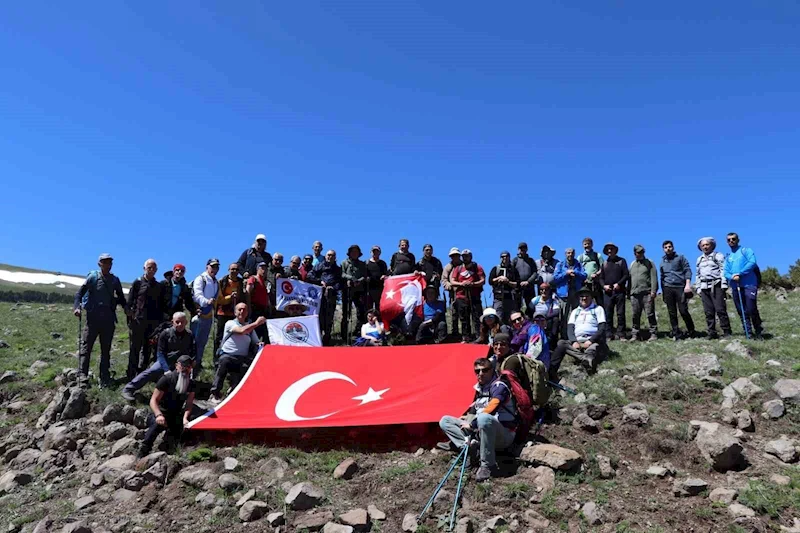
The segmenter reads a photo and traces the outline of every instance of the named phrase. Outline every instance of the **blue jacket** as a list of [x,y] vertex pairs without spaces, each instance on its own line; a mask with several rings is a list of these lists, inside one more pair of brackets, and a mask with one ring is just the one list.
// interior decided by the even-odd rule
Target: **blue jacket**
[[331,287],[337,291],[341,288],[342,274],[341,267],[333,262],[321,261],[314,267],[307,277],[307,281],[318,284],[325,282],[327,286]]
[[575,275],[571,278],[572,282],[572,291],[578,291],[582,286],[587,277],[582,264],[575,259],[572,265],[568,265],[566,261],[560,261],[557,265],[554,274],[553,282],[556,294],[561,298],[566,298],[570,291],[569,282],[570,284],[570,278],[567,273],[568,269],[573,269]]
[[757,287],[757,277],[755,273],[755,269],[757,265],[757,259],[752,249],[746,248],[741,246],[726,256],[724,264],[724,277],[729,281],[729,285],[733,287],[737,283],[732,281],[732,277],[737,274],[741,277],[737,285],[748,287]]

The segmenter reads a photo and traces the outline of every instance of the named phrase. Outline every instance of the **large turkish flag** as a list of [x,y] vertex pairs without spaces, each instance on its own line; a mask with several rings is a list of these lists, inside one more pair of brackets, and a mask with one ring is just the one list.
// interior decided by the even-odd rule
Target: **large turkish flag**
[[388,332],[391,323],[397,316],[404,315],[407,325],[410,325],[414,313],[422,319],[423,313],[423,293],[426,285],[426,281],[423,273],[392,276],[385,279],[380,304],[380,311],[385,328]]
[[213,410],[190,422],[189,428],[205,430],[366,426],[438,422],[443,415],[461,415],[471,402],[474,394],[473,386],[476,381],[472,361],[487,354],[485,345],[450,344],[443,345],[355,348],[349,347],[311,348],[273,345],[266,345],[259,353],[239,386]]

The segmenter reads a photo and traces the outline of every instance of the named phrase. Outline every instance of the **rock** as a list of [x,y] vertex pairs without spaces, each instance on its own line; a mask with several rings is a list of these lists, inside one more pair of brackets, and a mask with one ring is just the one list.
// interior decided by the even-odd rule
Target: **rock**
[[293,486],[285,498],[285,502],[292,510],[305,510],[310,509],[319,505],[324,501],[324,492],[309,482],[302,482]]
[[598,525],[602,523],[600,511],[597,506],[594,502],[586,502],[581,509],[581,511],[586,521],[590,525]]
[[342,513],[339,517],[339,520],[344,524],[358,530],[366,530],[369,523],[369,519],[367,510],[359,508]]
[[367,509],[367,511],[371,520],[382,521],[386,519],[386,514],[374,505],[370,504]]
[[793,525],[790,527],[782,526],[784,525],[779,526],[781,532],[786,533],[800,533],[800,518],[795,517],[793,520]]
[[146,483],[145,479],[142,475],[135,471],[126,471],[122,478],[123,482],[123,488],[136,492],[140,491]]
[[183,483],[190,486],[201,489],[209,489],[216,485],[218,478],[209,468],[200,466],[191,466],[180,471],[177,478]]
[[474,526],[471,517],[463,517],[458,520],[456,524],[455,533],[474,533]]
[[713,423],[714,424],[702,423],[706,426],[699,427],[695,439],[695,443],[701,453],[716,471],[725,472],[738,467],[745,463],[742,444],[736,438],[720,429],[719,424]]
[[411,513],[407,513],[404,517],[402,523],[402,530],[409,533],[415,533],[418,527],[417,515]]
[[228,472],[234,472],[240,470],[239,462],[236,458],[230,457],[226,457],[223,461],[224,469]]
[[586,402],[587,400],[586,395],[582,392],[577,394],[573,397],[573,401],[578,404],[582,404]]
[[594,420],[599,420],[607,416],[608,412],[608,408],[606,404],[598,404],[592,403],[586,405],[585,410],[586,410],[586,414]]
[[130,455],[135,453],[138,449],[138,441],[130,437],[123,437],[114,443],[112,447],[111,453],[112,457],[117,457],[123,455]]
[[28,473],[14,470],[9,470],[0,477],[0,496],[15,491],[18,487],[26,485],[32,481],[32,475]]
[[536,531],[545,530],[550,527],[551,522],[539,513],[531,509],[529,509],[524,512],[524,519],[532,529]]
[[95,504],[96,502],[95,498],[91,495],[87,495],[74,501],[74,506],[76,511],[79,511],[90,506]]
[[355,529],[353,527],[345,525],[337,524],[333,522],[329,522],[324,525],[322,529],[323,533],[352,533]]
[[788,439],[785,435],[781,435],[780,439],[769,441],[765,448],[765,452],[778,458],[785,463],[792,463],[798,460],[798,453],[793,440]]
[[555,471],[546,466],[538,466],[540,467],[525,469],[522,473],[527,480],[530,479],[530,483],[534,488],[534,492],[530,498],[531,503],[539,503],[555,488]]
[[104,426],[101,432],[105,437],[109,441],[116,441],[124,437],[129,436],[129,430],[127,425],[123,423],[119,422],[112,422],[105,426]]
[[669,476],[674,476],[676,473],[676,468],[669,462],[666,461],[658,463],[652,465],[647,469],[646,474],[652,476],[662,478]]
[[791,482],[791,477],[778,474],[774,474],[770,477],[770,481],[775,484],[781,486],[789,486]]
[[92,533],[92,529],[80,521],[65,524],[61,530],[61,533]]
[[659,387],[658,383],[650,381],[643,381],[639,383],[639,385],[640,389],[646,392],[651,392],[657,390]]
[[737,496],[737,492],[736,490],[720,487],[719,487],[711,491],[709,495],[709,499],[713,502],[719,502],[723,503],[728,504],[732,503]]
[[159,452],[154,452],[144,457],[137,462],[137,469],[148,469],[158,462],[163,462],[167,457],[166,452],[158,451]]
[[240,507],[250,500],[254,497],[256,493],[255,489],[250,489],[243,495],[238,499],[235,505],[237,508]]
[[769,360],[768,360],[764,363],[768,366],[775,367],[781,367],[782,365],[779,361],[771,359]]
[[148,421],[150,413],[147,409],[140,408],[135,410],[133,418],[132,423],[137,429],[147,429],[149,425]]
[[648,371],[643,372],[636,376],[638,378],[637,379],[641,380],[658,375],[662,371],[661,367],[656,367]]
[[743,431],[750,432],[755,432],[755,427],[750,412],[747,410],[741,410],[736,415],[736,424],[737,428]]
[[76,440],[71,433],[69,427],[62,424],[62,422],[49,427],[45,433],[43,443],[42,445],[44,450],[52,449],[61,450],[68,450],[72,451],[76,450],[77,446]]
[[800,404],[800,379],[779,379],[773,387],[773,391],[777,393],[780,399],[787,403]]
[[694,496],[699,494],[708,488],[708,484],[703,480],[695,478],[690,478],[680,481],[675,481],[673,488],[673,494],[676,496],[681,496],[685,497],[690,496]]
[[318,531],[327,523],[333,521],[334,517],[332,511],[315,509],[299,515],[295,517],[292,523],[293,527],[298,531],[305,529],[312,531]]
[[195,502],[203,507],[208,508],[212,508],[215,506],[216,498],[213,494],[206,492],[199,492],[195,498]]
[[749,348],[744,345],[738,340],[734,340],[725,346],[725,351],[744,358],[752,359],[753,353]]
[[350,480],[357,472],[359,468],[357,464],[354,459],[348,458],[338,465],[334,471],[333,475],[334,479],[341,479]]
[[759,393],[763,392],[762,388],[756,385],[748,378],[740,377],[729,385],[737,394],[737,395],[745,400],[747,400]]
[[3,384],[12,382],[17,380],[17,373],[13,371],[5,371],[0,378],[0,384]]
[[[10,348],[10,346],[7,341],[0,339],[0,349],[5,349]],[[0,384],[4,382],[0,381]],[[14,310],[13,307],[12,310]]]
[[232,492],[240,489],[244,486],[244,482],[240,478],[233,474],[227,473],[219,476],[218,481],[219,487],[228,492]]
[[46,517],[39,521],[33,529],[32,533],[48,533],[53,521],[48,515]]
[[104,410],[102,414],[104,423],[117,422],[121,422],[127,424],[132,424],[136,411],[131,405],[115,404],[109,404]]
[[629,424],[639,426],[644,426],[649,422],[650,416],[645,405],[638,402],[634,402],[623,407],[623,415],[622,424]]
[[599,424],[586,413],[579,413],[573,421],[572,426],[578,429],[580,429],[589,433],[599,433]]
[[745,506],[738,503],[732,503],[728,509],[729,513],[735,518],[745,517],[743,518],[755,517],[756,515],[755,511]]
[[11,462],[11,466],[21,469],[27,468],[37,463],[43,452],[33,448],[28,448],[19,452]]
[[61,420],[81,418],[87,414],[91,408],[87,398],[85,390],[79,387],[73,387],[69,389],[69,397],[61,414]]
[[39,360],[35,360],[27,370],[28,374],[33,377],[37,376],[42,370],[50,366],[47,362]]
[[271,527],[277,527],[285,524],[286,522],[284,513],[280,512],[275,512],[268,514],[266,519],[268,523]]
[[769,419],[776,419],[780,418],[784,415],[785,411],[785,407],[783,401],[779,399],[773,399],[775,400],[770,400],[763,403],[762,406],[764,410],[762,417]]
[[691,354],[678,357],[675,361],[681,373],[699,378],[710,376],[722,375],[722,368],[716,355],[708,353]]
[[251,500],[243,504],[239,510],[239,519],[244,522],[249,522],[257,520],[263,517],[268,512],[268,504],[264,502],[255,500]]
[[95,473],[91,475],[90,480],[90,486],[94,488],[95,488],[102,486],[105,482],[105,481],[102,474],[98,473]]
[[722,390],[725,386],[723,382],[720,378],[712,376],[704,376],[699,379],[707,388]]
[[131,502],[137,498],[137,492],[129,489],[124,488],[120,488],[115,491],[112,495],[113,499],[118,502]]
[[555,470],[566,471],[571,471],[579,468],[582,462],[581,456],[575,451],[552,444],[537,444],[523,449],[520,455],[521,461],[538,465],[545,465]]
[[289,469],[289,464],[283,459],[279,457],[273,457],[266,460],[258,466],[258,470],[266,476],[264,480],[269,485],[275,484],[286,476]]
[[491,531],[495,531],[498,528],[507,524],[506,519],[502,515],[498,515],[493,517],[486,521],[485,528]]
[[611,459],[605,455],[597,454],[596,458],[601,479],[610,479],[616,476],[616,472],[611,463]]

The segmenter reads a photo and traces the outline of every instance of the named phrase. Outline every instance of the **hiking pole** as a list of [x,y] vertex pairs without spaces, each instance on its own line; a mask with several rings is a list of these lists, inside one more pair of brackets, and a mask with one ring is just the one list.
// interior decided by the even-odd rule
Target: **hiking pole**
[[551,386],[558,389],[573,395],[575,395],[578,393],[575,390],[557,383],[548,380],[547,383]]
[[468,447],[464,446],[461,451],[453,460],[448,470],[436,488],[418,517],[417,520],[421,520],[422,517],[433,504],[434,500],[453,471],[458,463],[463,458],[466,463],[466,456],[468,452]]
[[77,348],[78,352],[77,353],[78,357],[80,357],[81,347],[82,321],[82,311],[79,315],[79,323],[77,341]]
[[746,338],[749,340],[749,329],[747,323],[747,317],[745,307],[744,309],[742,298],[740,292],[738,282],[735,290],[735,294],[737,297],[739,305],[740,313]]
[[543,424],[544,418],[544,408],[540,409],[541,412],[537,422],[537,426],[536,426],[533,438],[534,443],[535,442],[541,428]]
[[[457,507],[462,488],[467,461],[467,457],[465,456],[462,462],[457,489],[450,518],[449,531],[453,531],[455,520]],[[468,451],[473,438],[469,436],[464,445],[464,449],[462,453]]]

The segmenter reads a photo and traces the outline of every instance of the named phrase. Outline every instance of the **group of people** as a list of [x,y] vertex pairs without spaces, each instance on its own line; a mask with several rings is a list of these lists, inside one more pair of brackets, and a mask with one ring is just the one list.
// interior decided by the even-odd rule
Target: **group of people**
[[[658,266],[646,257],[643,245],[633,247],[634,261],[629,265],[612,242],[602,248],[605,259],[593,249],[593,240],[585,238],[581,255],[569,247],[562,262],[555,258],[554,248],[544,245],[537,260],[528,255],[528,244],[520,241],[516,258],[505,250],[487,276],[483,267],[474,262],[471,250],[451,248],[447,265],[433,255],[433,246],[426,244],[419,262],[411,251],[409,241],[403,238],[388,264],[381,258],[382,248],[373,245],[370,258],[363,262],[360,246],[352,245],[340,265],[335,250],[324,251],[321,241],[313,242],[311,254],[293,256],[284,268],[282,254],[266,252],[266,236],[261,233],[219,279],[220,260],[208,259],[204,271],[187,284],[185,265],[177,264],[158,281],[156,260],[148,259],[143,266],[143,275],[134,281],[125,297],[120,280],[111,271],[114,257],[103,253],[98,259],[99,270],[92,271],[75,295],[74,315],[85,318],[79,352],[79,380],[87,387],[91,350],[100,337],[100,387],[110,386],[110,347],[116,325],[116,306],[121,306],[129,320],[130,348],[124,397],[134,401],[134,393],[150,382],[158,382],[150,402],[155,414],[167,412],[166,417],[154,417],[152,439],[162,430],[180,426],[180,411],[163,405],[187,404],[192,397],[193,383],[202,368],[204,352],[216,320],[214,333],[212,403],[220,401],[227,376],[235,387],[261,343],[270,342],[265,324],[267,318],[302,315],[306,307],[293,301],[281,311],[276,310],[276,281],[282,278],[301,280],[321,286],[320,326],[324,343],[330,345],[334,312],[340,300],[342,307],[341,337],[350,339],[351,307],[356,309],[356,346],[382,345],[384,336],[378,308],[385,280],[388,276],[418,273],[426,278],[422,318],[396,325],[411,342],[445,342],[449,338],[488,344],[493,355],[489,360],[495,368],[498,350],[527,355],[546,362],[546,370],[553,381],[564,355],[570,355],[592,370],[608,351],[608,340],[655,340],[658,326],[653,305],[660,286],[668,310],[671,338],[682,339],[677,316],[682,316],[689,336],[697,334],[686,303],[696,290],[702,299],[709,338],[717,337],[716,320],[725,336],[732,334],[726,307],[727,288],[732,289],[734,303],[746,331],[755,338],[761,338],[763,327],[757,308],[759,273],[754,251],[740,245],[737,233],[726,236],[731,252],[725,256],[716,250],[716,242],[711,236],[700,239],[694,284],[690,263],[667,239],[662,246],[664,253]],[[630,299],[633,312],[631,336],[626,335],[625,300]],[[492,295],[492,307],[485,310],[480,297],[487,283]],[[449,299],[452,331],[447,331],[447,306],[441,295]],[[648,333],[640,331],[642,311],[648,317]],[[491,455],[481,453],[481,463],[491,471]]]

